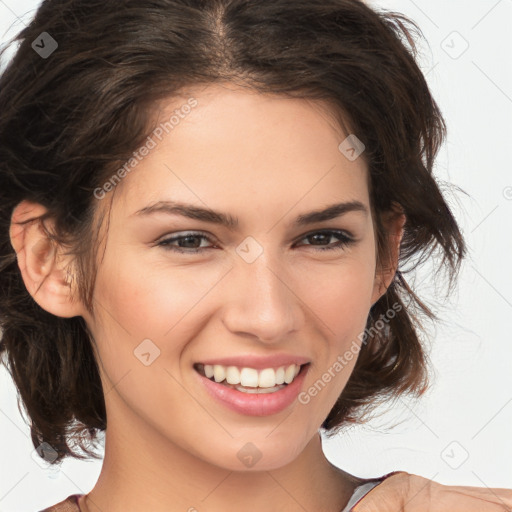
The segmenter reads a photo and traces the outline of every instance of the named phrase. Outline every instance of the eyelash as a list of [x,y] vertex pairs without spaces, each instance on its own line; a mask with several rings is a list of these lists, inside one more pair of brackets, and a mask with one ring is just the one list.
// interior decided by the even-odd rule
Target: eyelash
[[[322,247],[311,244],[305,244],[316,248],[317,251],[323,251],[340,250],[356,242],[354,239],[346,235],[345,232],[338,230],[321,230],[309,233],[303,236],[301,240],[312,237],[319,234],[334,236],[338,237],[340,241],[330,246]],[[164,248],[164,249],[180,253],[190,253],[194,254],[203,252],[210,248],[178,248],[180,247],[169,245],[173,242],[189,238],[198,238],[213,243],[209,237],[201,233],[195,233],[191,232],[186,234],[165,239],[155,244]]]

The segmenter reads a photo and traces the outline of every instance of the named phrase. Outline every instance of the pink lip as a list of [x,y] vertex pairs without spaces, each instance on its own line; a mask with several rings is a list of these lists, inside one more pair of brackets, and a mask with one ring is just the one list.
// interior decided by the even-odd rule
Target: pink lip
[[256,356],[252,355],[240,356],[234,356],[216,359],[204,360],[201,361],[202,364],[212,365],[235,366],[240,368],[247,367],[253,368],[259,370],[267,368],[278,368],[282,366],[288,366],[292,364],[302,365],[308,363],[309,359],[302,357],[289,354],[278,354],[271,356]]
[[238,413],[253,416],[264,416],[278,413],[286,408],[294,402],[302,387],[309,365],[301,368],[299,373],[292,382],[280,390],[272,393],[258,394],[250,394],[242,392],[211,380],[197,372],[195,372],[209,394],[226,407]]

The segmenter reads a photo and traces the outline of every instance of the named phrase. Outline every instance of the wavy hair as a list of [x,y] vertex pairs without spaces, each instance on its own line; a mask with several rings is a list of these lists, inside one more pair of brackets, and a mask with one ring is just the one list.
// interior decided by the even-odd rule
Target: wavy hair
[[[371,308],[357,362],[348,383],[322,425],[329,435],[347,424],[361,421],[379,400],[407,393],[419,397],[428,386],[428,358],[420,338],[422,316],[436,317],[408,285],[404,276],[435,252],[442,255],[438,267],[447,270],[453,284],[466,248],[459,227],[433,176],[433,164],[447,128],[418,64],[416,41],[422,34],[416,23],[399,13],[375,10],[356,0],[43,0],[31,23],[12,40],[20,45],[0,76],[0,326],[2,330],[0,350],[29,418],[33,446],[48,442],[56,452],[55,464],[67,456],[85,458],[77,448],[96,458],[89,446],[107,426],[104,397],[91,336],[82,317],[59,318],[42,309],[26,290],[8,234],[13,210],[24,198],[39,203],[49,211],[37,220],[53,219],[56,228],[47,234],[71,253],[79,298],[92,314],[99,234],[107,215],[99,212],[99,202],[93,193],[132,155],[154,129],[154,115],[159,101],[173,98],[191,85],[232,81],[256,91],[325,102],[335,117],[365,144],[364,157],[368,167],[371,204],[375,222],[379,264],[384,264],[389,243],[382,218],[398,205],[407,217],[400,249],[398,272],[386,292]],[[59,44],[45,59],[32,47],[45,31]]]

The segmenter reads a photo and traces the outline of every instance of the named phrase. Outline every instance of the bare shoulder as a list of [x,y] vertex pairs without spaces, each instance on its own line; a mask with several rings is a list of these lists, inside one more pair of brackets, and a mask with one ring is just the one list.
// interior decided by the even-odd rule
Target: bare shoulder
[[512,489],[445,485],[421,476],[402,471],[392,474],[365,496],[352,511],[357,512],[391,512],[397,510],[401,510],[405,512],[416,512],[422,510],[434,510],[438,512],[492,512],[500,510],[509,510],[512,506]]

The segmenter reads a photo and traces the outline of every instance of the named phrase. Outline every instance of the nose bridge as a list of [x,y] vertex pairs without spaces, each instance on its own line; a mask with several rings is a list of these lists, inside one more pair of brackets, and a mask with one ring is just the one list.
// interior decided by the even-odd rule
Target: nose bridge
[[268,251],[264,251],[251,262],[242,257],[236,260],[235,266],[230,274],[229,285],[231,299],[225,309],[224,320],[226,327],[234,333],[244,333],[252,335],[263,341],[269,342],[282,340],[291,331],[298,329],[302,320],[300,302],[294,294],[289,273],[284,270],[284,265],[280,264],[277,258],[273,258]]

